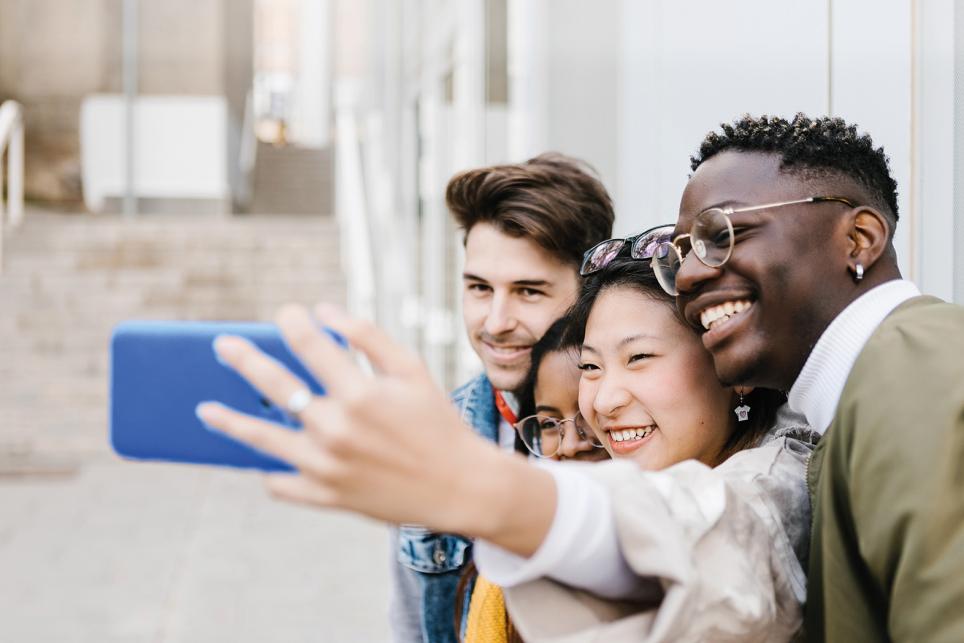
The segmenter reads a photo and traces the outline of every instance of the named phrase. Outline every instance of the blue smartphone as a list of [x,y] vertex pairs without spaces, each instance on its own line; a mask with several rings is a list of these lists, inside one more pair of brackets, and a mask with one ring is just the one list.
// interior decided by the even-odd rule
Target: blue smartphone
[[[207,430],[195,414],[196,405],[204,401],[218,401],[241,412],[277,423],[294,430],[300,430],[300,423],[261,394],[237,373],[217,359],[212,344],[217,336],[227,334],[245,337],[305,381],[313,393],[323,395],[324,389],[288,349],[276,326],[262,323],[222,322],[128,321],[116,326],[112,335],[110,349],[110,444],[117,454],[128,459],[212,465],[277,472],[294,470],[289,464],[218,433]],[[345,345],[344,339],[327,330],[338,343]]]

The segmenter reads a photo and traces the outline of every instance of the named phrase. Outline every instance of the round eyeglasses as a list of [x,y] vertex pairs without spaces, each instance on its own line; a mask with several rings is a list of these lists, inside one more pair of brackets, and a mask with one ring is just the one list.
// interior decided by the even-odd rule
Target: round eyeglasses
[[581,415],[577,413],[574,417],[560,420],[555,418],[535,415],[529,416],[516,423],[515,427],[527,449],[534,455],[541,458],[550,458],[558,454],[561,449],[565,433],[564,424],[572,423],[578,436],[582,440],[591,444],[593,448],[602,448],[602,443],[597,440],[594,434]]
[[586,276],[601,270],[613,261],[627,245],[631,246],[629,256],[634,259],[651,259],[660,243],[667,242],[671,239],[674,226],[670,224],[664,224],[627,238],[615,238],[600,242],[585,252],[579,275]]
[[663,290],[674,297],[679,294],[676,285],[676,277],[691,248],[698,260],[708,267],[715,268],[723,266],[729,259],[732,254],[735,242],[734,228],[729,215],[791,205],[830,202],[841,202],[852,208],[857,207],[855,203],[843,197],[827,196],[816,196],[802,199],[738,208],[710,208],[700,213],[695,219],[689,233],[679,235],[671,240],[667,239],[659,243],[651,256],[651,266]]

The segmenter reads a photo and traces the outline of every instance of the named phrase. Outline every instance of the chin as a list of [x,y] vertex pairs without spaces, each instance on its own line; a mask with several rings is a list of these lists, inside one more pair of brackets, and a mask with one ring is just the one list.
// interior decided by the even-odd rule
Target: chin
[[732,354],[736,352],[731,350],[713,355],[714,368],[718,379],[723,386],[728,387],[740,385],[753,386],[767,386],[756,381],[760,370],[761,362],[758,354],[751,356]]
[[486,366],[486,375],[495,389],[506,391],[514,391],[521,385],[525,375],[525,371],[508,370],[503,368]]

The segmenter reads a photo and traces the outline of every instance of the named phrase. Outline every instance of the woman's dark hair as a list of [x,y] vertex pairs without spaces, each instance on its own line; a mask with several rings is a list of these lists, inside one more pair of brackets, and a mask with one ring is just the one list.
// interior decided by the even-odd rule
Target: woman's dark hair
[[[666,305],[674,314],[681,325],[691,328],[677,309],[674,298],[663,291],[648,261],[631,260],[621,255],[601,270],[586,278],[577,301],[567,314],[567,323],[565,335],[561,341],[562,345],[580,346],[584,340],[587,321],[597,298],[606,290],[620,287],[629,288]],[[721,462],[738,451],[756,446],[773,424],[777,410],[785,401],[785,395],[781,392],[769,389],[755,388],[752,392],[744,396],[744,400],[752,409],[749,420],[736,424],[736,429],[725,445],[720,455]]]
[[522,382],[514,392],[519,404],[518,418],[523,418],[535,414],[535,389],[539,368],[545,356],[549,354],[575,347],[575,345],[566,342],[567,337],[568,317],[562,317],[554,322],[546,331],[540,340],[532,346],[530,365],[526,375]]

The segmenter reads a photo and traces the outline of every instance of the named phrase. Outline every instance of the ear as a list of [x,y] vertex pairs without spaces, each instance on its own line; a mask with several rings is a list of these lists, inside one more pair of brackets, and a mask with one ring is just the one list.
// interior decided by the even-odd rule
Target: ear
[[747,386],[737,386],[733,387],[734,394],[746,396],[753,392],[755,387]]
[[875,209],[866,206],[862,206],[851,211],[847,234],[849,249],[849,262],[851,271],[855,271],[856,263],[862,264],[864,270],[869,270],[888,249],[890,237],[890,224],[884,215]]

